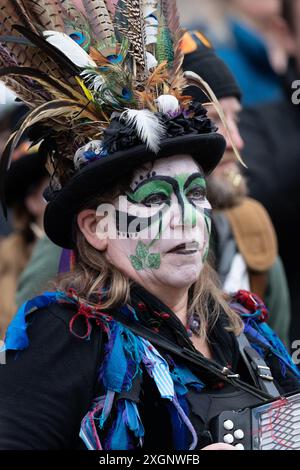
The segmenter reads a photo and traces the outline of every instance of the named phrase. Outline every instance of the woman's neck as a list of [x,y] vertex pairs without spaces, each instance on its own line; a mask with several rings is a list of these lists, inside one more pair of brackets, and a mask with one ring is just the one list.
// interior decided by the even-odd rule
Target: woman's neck
[[155,296],[171,310],[174,312],[174,313],[183,324],[185,327],[187,323],[188,301],[188,288],[181,289],[175,288],[166,288],[168,287],[161,288],[157,288],[153,286],[147,286],[147,290]]
[[[171,309],[184,326],[186,328],[188,321],[188,289],[180,289],[176,288],[172,289],[165,287],[163,289],[157,288],[153,286],[147,286],[147,290],[162,302],[170,309]],[[201,338],[193,335],[191,340],[195,348],[200,352],[206,357],[210,359],[212,358],[212,353],[210,347],[208,343],[207,338]]]

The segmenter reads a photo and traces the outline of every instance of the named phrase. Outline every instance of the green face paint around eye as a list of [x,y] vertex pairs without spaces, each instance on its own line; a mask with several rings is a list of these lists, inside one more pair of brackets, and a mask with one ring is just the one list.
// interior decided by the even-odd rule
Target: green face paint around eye
[[198,174],[191,175],[181,175],[179,183],[180,185],[180,197],[182,204],[182,215],[184,223],[189,226],[195,226],[197,223],[197,217],[201,214],[203,209],[198,205],[206,201],[206,183],[205,179],[202,175]]
[[[169,200],[173,191],[172,186],[167,182],[163,180],[159,179],[152,180],[147,182],[145,182],[136,189],[136,190],[128,192],[127,195],[130,201],[139,204],[143,204],[148,205],[147,200],[152,197],[156,195],[161,195],[165,197],[165,200]],[[152,203],[150,201],[149,205]]]
[[[199,213],[205,220],[205,229],[207,232],[206,238],[209,238],[209,221],[208,214],[204,215],[205,207],[199,207],[200,202],[206,201],[206,181],[202,174],[198,173],[191,174],[181,174],[174,177],[156,175],[141,183],[133,190],[127,193],[127,197],[131,203],[148,206],[155,205],[160,206],[163,204],[171,205],[172,196],[175,195],[182,212],[184,223],[192,226],[196,226]],[[162,236],[162,223],[160,223],[158,232],[156,237],[149,243],[138,242],[135,254],[129,256],[131,264],[136,271],[141,271],[145,269],[159,269],[161,264],[161,253],[150,253],[150,249]],[[149,219],[150,224],[157,222],[157,218]],[[205,258],[207,255],[208,247],[204,254]],[[154,204],[152,201],[158,201]]]
[[186,182],[189,184],[185,184],[184,187],[184,191],[187,196],[192,190],[198,188],[196,189],[202,190],[204,198],[206,195],[206,183],[205,178],[199,176],[189,181]]

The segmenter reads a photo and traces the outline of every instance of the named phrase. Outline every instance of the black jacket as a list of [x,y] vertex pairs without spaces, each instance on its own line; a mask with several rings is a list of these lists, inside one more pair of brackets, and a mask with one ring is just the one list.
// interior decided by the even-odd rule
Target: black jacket
[[[70,331],[69,324],[76,311],[73,306],[55,303],[45,308],[37,310],[30,315],[28,328],[29,348],[19,352],[11,351],[7,353],[7,365],[0,365],[0,450],[32,450],[81,449],[85,448],[79,437],[79,432],[82,419],[90,409],[94,399],[103,394],[103,388],[98,379],[100,366],[103,360],[105,336],[100,328],[94,324],[90,339],[84,340],[77,338]],[[129,398],[139,403],[140,414],[145,430],[144,450],[174,450],[174,438],[176,438],[176,427],[167,408],[165,400],[161,399],[152,381],[145,372],[141,384],[129,391]],[[190,419],[197,432],[199,440],[197,450],[212,442],[206,433],[206,424],[213,415],[212,408],[220,395],[224,393],[225,403],[221,401],[220,409],[242,407],[241,403],[253,405],[253,397],[250,398],[227,387],[220,388],[220,378],[211,382],[211,377],[194,367],[193,371],[207,385],[206,392],[197,393],[191,390],[187,395],[190,411]],[[225,330],[225,319],[221,316],[210,336],[215,361],[223,366],[226,364],[240,374],[245,381],[252,382],[241,358],[235,336]],[[173,313],[170,320],[162,322],[161,334],[178,344],[189,345],[189,338],[182,324]],[[299,379],[287,376],[280,385],[284,391],[290,391],[299,387]],[[87,325],[81,317],[76,323],[76,334],[83,336]],[[280,375],[278,370],[273,370],[275,377]],[[231,401],[227,404],[227,396]]]

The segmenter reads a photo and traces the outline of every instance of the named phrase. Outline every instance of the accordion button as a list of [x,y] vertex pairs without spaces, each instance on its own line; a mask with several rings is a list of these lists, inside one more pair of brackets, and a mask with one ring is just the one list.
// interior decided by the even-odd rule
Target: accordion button
[[244,438],[244,434],[243,430],[239,429],[234,432],[234,437],[239,440],[243,439]]
[[241,443],[235,445],[235,447],[236,450],[245,450],[244,446],[242,445],[244,444],[239,444]]
[[225,443],[230,444],[232,444],[234,442],[234,438],[232,434],[226,434],[223,439]]
[[224,429],[228,430],[229,431],[233,429],[234,427],[234,423],[230,420],[226,420],[224,423]]

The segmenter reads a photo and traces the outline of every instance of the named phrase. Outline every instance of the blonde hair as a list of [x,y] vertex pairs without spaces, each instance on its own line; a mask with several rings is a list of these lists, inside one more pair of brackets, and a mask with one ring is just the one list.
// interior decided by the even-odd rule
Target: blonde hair
[[[76,262],[74,269],[56,280],[56,289],[67,291],[70,287],[75,290],[80,300],[96,306],[95,299],[99,299],[99,294],[104,288],[106,292],[106,299],[101,304],[102,310],[112,309],[130,302],[130,293],[131,281],[118,269],[107,260],[104,253],[97,250],[88,243],[76,222],[73,232],[74,233]],[[234,332],[237,336],[242,330],[242,321],[236,312],[231,309],[228,304],[228,297],[221,290],[216,272],[207,260],[198,279],[189,290],[189,296],[188,315],[195,314],[200,318],[200,329],[197,333],[203,338],[207,338],[207,333],[215,324],[219,316],[223,312],[228,316],[228,330]],[[102,203],[111,203],[117,197],[125,192],[128,186],[129,177],[128,175],[108,194],[94,198],[83,206],[95,209]]]

